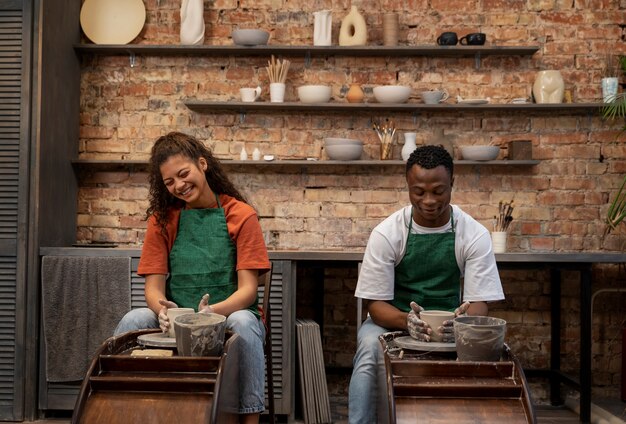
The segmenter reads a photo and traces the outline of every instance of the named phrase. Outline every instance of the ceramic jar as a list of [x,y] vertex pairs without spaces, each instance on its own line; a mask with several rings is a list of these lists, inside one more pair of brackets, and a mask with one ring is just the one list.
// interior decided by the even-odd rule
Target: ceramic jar
[[203,0],[182,0],[180,12],[181,21],[180,32],[180,40],[182,45],[190,45],[203,44],[205,34],[204,9]]
[[363,102],[364,98],[364,93],[360,86],[357,84],[351,84],[350,88],[346,94],[346,98],[348,102],[353,103],[358,103]]
[[330,10],[323,10],[321,11],[313,12],[314,18],[314,46],[331,46],[332,40],[332,16]]
[[608,103],[612,102],[616,98],[618,90],[618,77],[606,77],[601,80],[602,95],[604,103]]
[[365,45],[367,42],[367,29],[364,17],[358,12],[357,8],[353,5],[350,12],[343,19],[341,24],[339,38],[339,46],[356,46]]
[[412,152],[417,148],[416,141],[416,132],[404,132],[404,145],[401,151],[401,156],[404,161],[408,160]]
[[538,71],[533,87],[533,95],[536,103],[540,104],[545,103],[562,103],[564,94],[564,81],[559,70],[555,70]]

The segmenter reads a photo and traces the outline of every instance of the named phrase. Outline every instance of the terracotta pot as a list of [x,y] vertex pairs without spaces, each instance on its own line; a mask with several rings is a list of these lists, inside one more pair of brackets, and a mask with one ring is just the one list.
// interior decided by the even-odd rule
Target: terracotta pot
[[364,93],[360,86],[357,84],[352,84],[346,94],[346,98],[348,102],[353,103],[358,103],[363,102],[364,98]]

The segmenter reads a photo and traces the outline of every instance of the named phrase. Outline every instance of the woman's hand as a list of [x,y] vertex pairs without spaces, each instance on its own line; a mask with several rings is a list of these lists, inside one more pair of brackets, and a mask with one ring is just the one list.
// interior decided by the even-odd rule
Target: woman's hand
[[159,299],[158,303],[162,306],[158,313],[159,327],[164,333],[168,331],[170,327],[170,322],[167,313],[168,308],[174,308],[178,307],[176,303],[163,299]]
[[430,342],[430,335],[432,332],[432,330],[428,324],[420,319],[419,313],[424,310],[423,307],[419,306],[416,302],[412,301],[410,304],[411,310],[407,316],[407,329],[411,337],[417,340],[426,342]]

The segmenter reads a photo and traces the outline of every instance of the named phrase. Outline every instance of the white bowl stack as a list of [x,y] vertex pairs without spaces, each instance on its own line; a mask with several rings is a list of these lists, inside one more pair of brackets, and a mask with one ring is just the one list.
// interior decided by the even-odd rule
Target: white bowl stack
[[355,139],[341,138],[324,138],[324,148],[330,160],[341,160],[343,161],[356,160],[360,159],[363,149],[363,142]]

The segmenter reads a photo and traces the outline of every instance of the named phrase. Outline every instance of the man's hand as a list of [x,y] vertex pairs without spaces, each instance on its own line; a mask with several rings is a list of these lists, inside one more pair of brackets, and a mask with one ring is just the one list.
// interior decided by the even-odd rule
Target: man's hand
[[210,296],[207,292],[207,294],[204,294],[198,306],[198,312],[200,313],[209,314],[214,312],[212,307],[208,304]]
[[423,321],[419,317],[419,313],[424,310],[423,308],[416,303],[412,301],[410,304],[411,310],[408,314],[407,319],[407,328],[410,335],[413,338],[420,341],[429,342],[430,340],[430,334],[432,333],[432,329]]
[[178,307],[176,303],[163,299],[159,299],[159,303],[162,307],[159,312],[158,316],[159,324],[160,329],[164,332],[168,332],[171,324],[167,315],[168,308],[174,308]]
[[[442,336],[442,342],[446,343],[450,343],[455,341],[454,331],[453,324],[453,320],[448,320],[443,322],[441,327],[438,328],[438,330]],[[470,305],[470,302],[465,302],[457,308],[456,308],[454,312],[456,318],[457,317],[466,315],[466,312]]]

